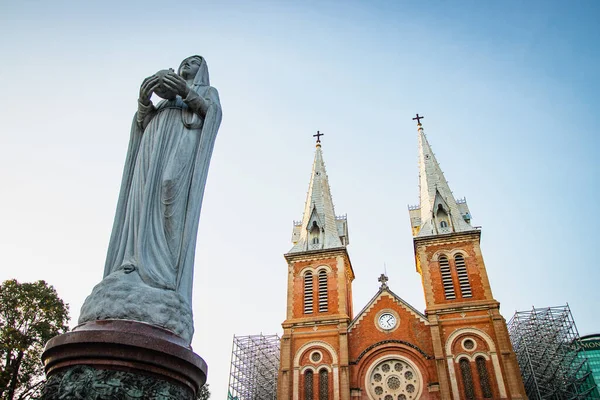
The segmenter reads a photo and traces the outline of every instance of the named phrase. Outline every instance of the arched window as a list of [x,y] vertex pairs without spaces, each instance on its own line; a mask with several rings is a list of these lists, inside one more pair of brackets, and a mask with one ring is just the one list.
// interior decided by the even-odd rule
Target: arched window
[[304,313],[309,314],[313,313],[313,276],[311,272],[306,272],[304,276]]
[[489,377],[487,369],[485,357],[480,356],[476,358],[476,364],[480,385],[482,393],[484,398],[491,398],[493,397],[489,380]]
[[317,234],[319,233],[319,229],[318,225],[316,221],[313,221],[310,231],[313,234]]
[[462,297],[472,297],[472,293],[465,262],[464,258],[461,254],[457,254],[454,259],[458,278]]
[[329,389],[328,380],[328,371],[324,368],[319,371],[319,400],[328,400]]
[[327,274],[326,270],[321,270],[318,275],[318,294],[319,308],[319,312],[328,312],[328,302],[327,279]]
[[470,363],[465,357],[459,361],[460,370],[461,372],[464,391],[464,398],[468,400],[475,400],[475,394],[472,376],[471,370]]
[[313,400],[314,396],[313,395],[313,374],[312,370],[307,370],[304,375],[304,400]]
[[454,285],[452,279],[449,262],[447,256],[440,256],[439,261],[440,269],[445,296],[446,299],[455,299],[456,297],[454,289]]
[[447,228],[448,226],[447,222],[442,220],[440,223],[440,227],[443,228]]
[[309,243],[311,243],[311,249],[318,249],[320,233],[321,231],[316,221],[313,221],[311,226],[309,230]]
[[444,225],[440,225],[442,228],[447,227],[448,214],[446,210],[444,208],[442,204],[438,204],[437,210],[436,213],[436,218],[440,221],[444,222],[446,224]]

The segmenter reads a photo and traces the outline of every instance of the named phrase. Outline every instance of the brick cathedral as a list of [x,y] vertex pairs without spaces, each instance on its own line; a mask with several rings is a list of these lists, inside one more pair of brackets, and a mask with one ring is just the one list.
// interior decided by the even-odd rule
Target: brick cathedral
[[380,277],[380,289],[356,315],[352,306],[352,283],[355,277],[347,248],[349,242],[347,220],[335,215],[319,137],[302,221],[294,224],[292,249],[285,255],[288,264],[287,309],[283,329],[277,400],[364,400],[469,399],[526,399],[525,392],[504,319],[499,312],[499,302],[493,297],[480,247],[480,230],[471,225],[469,210],[465,201],[455,199],[426,138],[420,119],[417,114],[419,150],[420,206],[409,209],[414,245],[416,270],[421,276],[426,305],[425,312],[419,311],[396,295],[387,285],[385,274]]

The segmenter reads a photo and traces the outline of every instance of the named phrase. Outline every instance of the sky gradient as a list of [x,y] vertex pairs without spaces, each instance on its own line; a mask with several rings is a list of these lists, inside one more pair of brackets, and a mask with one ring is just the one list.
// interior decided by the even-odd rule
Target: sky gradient
[[292,221],[301,219],[314,153],[314,132],[323,131],[323,152],[337,214],[347,214],[350,240],[348,248],[355,272],[354,309],[359,311],[378,290],[377,278],[386,265],[390,289],[421,310],[425,309],[421,283],[415,268],[407,204],[418,204],[417,131],[412,117],[419,112],[429,141],[456,197],[466,197],[476,226],[482,226],[482,249],[492,288],[507,321],[516,310],[570,303],[580,334],[600,332],[600,273],[595,251],[600,245],[596,206],[599,197],[600,105],[600,5],[597,1],[409,2],[398,1],[214,2],[104,1],[100,2],[30,1],[0,1],[0,164],[2,224],[0,246],[3,257],[0,279],[47,280],[70,305],[73,327],[84,299],[101,279],[132,121],[141,80],[161,69],[174,67],[191,54],[202,54],[208,62],[212,85],[219,90],[224,117],[214,151],[203,204],[196,255],[194,306],[196,332],[192,346],[209,363],[209,381],[214,399],[226,397],[232,335],[281,333],[285,312],[287,265],[282,255],[291,248]]

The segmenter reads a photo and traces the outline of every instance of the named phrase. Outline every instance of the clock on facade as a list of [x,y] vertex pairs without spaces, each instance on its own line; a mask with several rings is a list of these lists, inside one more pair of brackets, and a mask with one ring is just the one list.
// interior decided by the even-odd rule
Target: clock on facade
[[378,323],[381,328],[385,330],[389,330],[394,328],[395,327],[397,323],[397,319],[396,318],[393,314],[389,313],[382,313],[378,319]]

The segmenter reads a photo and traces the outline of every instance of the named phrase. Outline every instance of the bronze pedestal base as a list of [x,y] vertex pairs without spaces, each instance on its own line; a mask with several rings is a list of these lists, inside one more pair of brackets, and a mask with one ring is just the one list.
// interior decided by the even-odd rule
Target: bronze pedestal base
[[45,366],[47,381],[43,391],[42,399],[46,400],[75,398],[80,399],[188,399],[194,399],[199,389],[206,381],[207,366],[203,359],[194,353],[181,338],[166,330],[151,325],[132,321],[107,320],[91,322],[78,326],[71,332],[55,337],[48,342],[42,357]]

